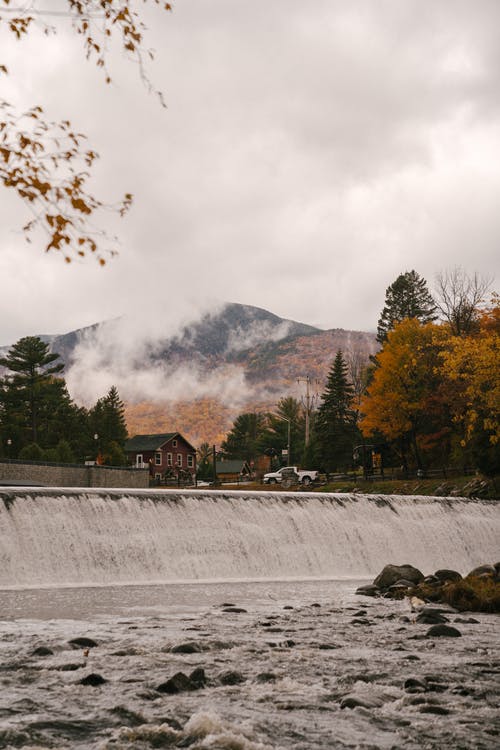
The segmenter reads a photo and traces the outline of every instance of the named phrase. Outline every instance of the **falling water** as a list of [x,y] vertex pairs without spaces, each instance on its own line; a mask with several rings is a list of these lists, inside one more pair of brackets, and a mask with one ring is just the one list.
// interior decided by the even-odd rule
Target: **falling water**
[[0,489],[0,587],[75,585],[245,579],[374,577],[386,563],[410,563],[428,572],[441,567],[454,568],[465,574],[477,564],[496,561],[500,531],[500,504],[489,501],[419,497],[251,492],[28,489]]

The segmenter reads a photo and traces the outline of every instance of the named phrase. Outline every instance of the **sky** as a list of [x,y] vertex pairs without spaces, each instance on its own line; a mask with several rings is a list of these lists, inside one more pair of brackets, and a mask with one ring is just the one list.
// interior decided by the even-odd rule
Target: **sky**
[[[500,2],[494,0],[275,0],[177,0],[168,14],[148,3],[144,11],[146,45],[157,52],[147,69],[150,80],[163,92],[167,107],[163,109],[141,80],[137,67],[116,49],[110,50],[109,65],[113,83],[106,87],[102,72],[85,59],[82,43],[65,17],[50,17],[59,33],[46,36],[36,29],[26,41],[16,41],[0,22],[0,55],[10,74],[0,79],[0,95],[21,108],[41,103],[50,119],[69,119],[100,155],[91,184],[99,196],[112,203],[129,190],[135,196],[131,212],[121,221],[106,213],[101,226],[120,237],[119,253],[102,268],[91,258],[66,264],[58,253],[45,253],[42,235],[27,245],[20,229],[31,216],[13,192],[0,186],[0,345],[11,344],[22,336],[61,333],[126,314],[133,319],[135,336],[152,328],[168,331],[210,306],[227,300],[262,307],[284,317],[320,327],[375,331],[387,288],[403,271],[415,269],[433,289],[437,273],[456,267],[498,279],[500,236],[500,44]],[[64,0],[37,0],[38,9],[61,10]]]

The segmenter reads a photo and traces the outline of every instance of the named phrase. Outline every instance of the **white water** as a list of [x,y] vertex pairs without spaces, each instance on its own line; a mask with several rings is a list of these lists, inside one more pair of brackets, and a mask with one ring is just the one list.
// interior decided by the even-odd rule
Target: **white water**
[[110,584],[208,580],[300,578],[371,578],[387,563],[410,563],[429,573],[441,567],[453,568],[464,574],[477,564],[497,562],[500,533],[500,504],[489,501],[416,497],[393,497],[329,494],[292,494],[264,492],[163,491],[58,489],[0,489],[0,587]]

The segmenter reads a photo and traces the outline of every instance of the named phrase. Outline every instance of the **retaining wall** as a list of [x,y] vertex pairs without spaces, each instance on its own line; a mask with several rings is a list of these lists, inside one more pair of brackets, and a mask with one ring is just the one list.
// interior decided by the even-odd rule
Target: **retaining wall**
[[71,464],[65,464],[0,460],[0,484],[31,485],[54,487],[82,487],[149,488],[149,470],[136,468],[91,466]]

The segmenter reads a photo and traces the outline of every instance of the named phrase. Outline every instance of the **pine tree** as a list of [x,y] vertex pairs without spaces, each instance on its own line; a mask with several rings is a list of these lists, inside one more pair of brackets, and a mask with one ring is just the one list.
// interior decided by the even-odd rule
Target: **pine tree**
[[90,411],[89,418],[90,427],[94,435],[97,435],[97,450],[102,454],[116,452],[116,448],[112,447],[112,443],[116,443],[122,450],[128,435],[125,418],[124,405],[120,398],[117,388],[112,386],[105,397],[98,400],[95,405]]
[[227,459],[243,459],[249,461],[254,460],[259,452],[258,448],[261,436],[265,426],[265,416],[260,413],[255,412],[240,414],[236,419],[231,430],[221,445],[222,452]]
[[354,408],[354,390],[352,385],[348,380],[348,369],[341,350],[338,351],[330,371],[315,421],[318,452],[324,468],[328,471],[339,469],[347,469],[352,463],[353,449],[359,437],[356,422],[356,412]]
[[57,353],[50,353],[49,346],[38,337],[24,337],[12,346],[6,357],[0,358],[0,365],[13,372],[4,381],[4,404],[11,414],[12,419],[17,422],[21,430],[28,431],[32,442],[37,443],[38,437],[39,413],[54,380],[54,375],[60,372],[65,368],[63,363],[52,364],[60,357]]
[[385,304],[378,322],[377,331],[377,341],[382,344],[387,338],[388,332],[394,328],[395,324],[406,318],[415,318],[422,323],[432,322],[437,319],[436,311],[437,307],[429,291],[425,280],[413,270],[399,275],[395,282],[387,288],[386,293]]

